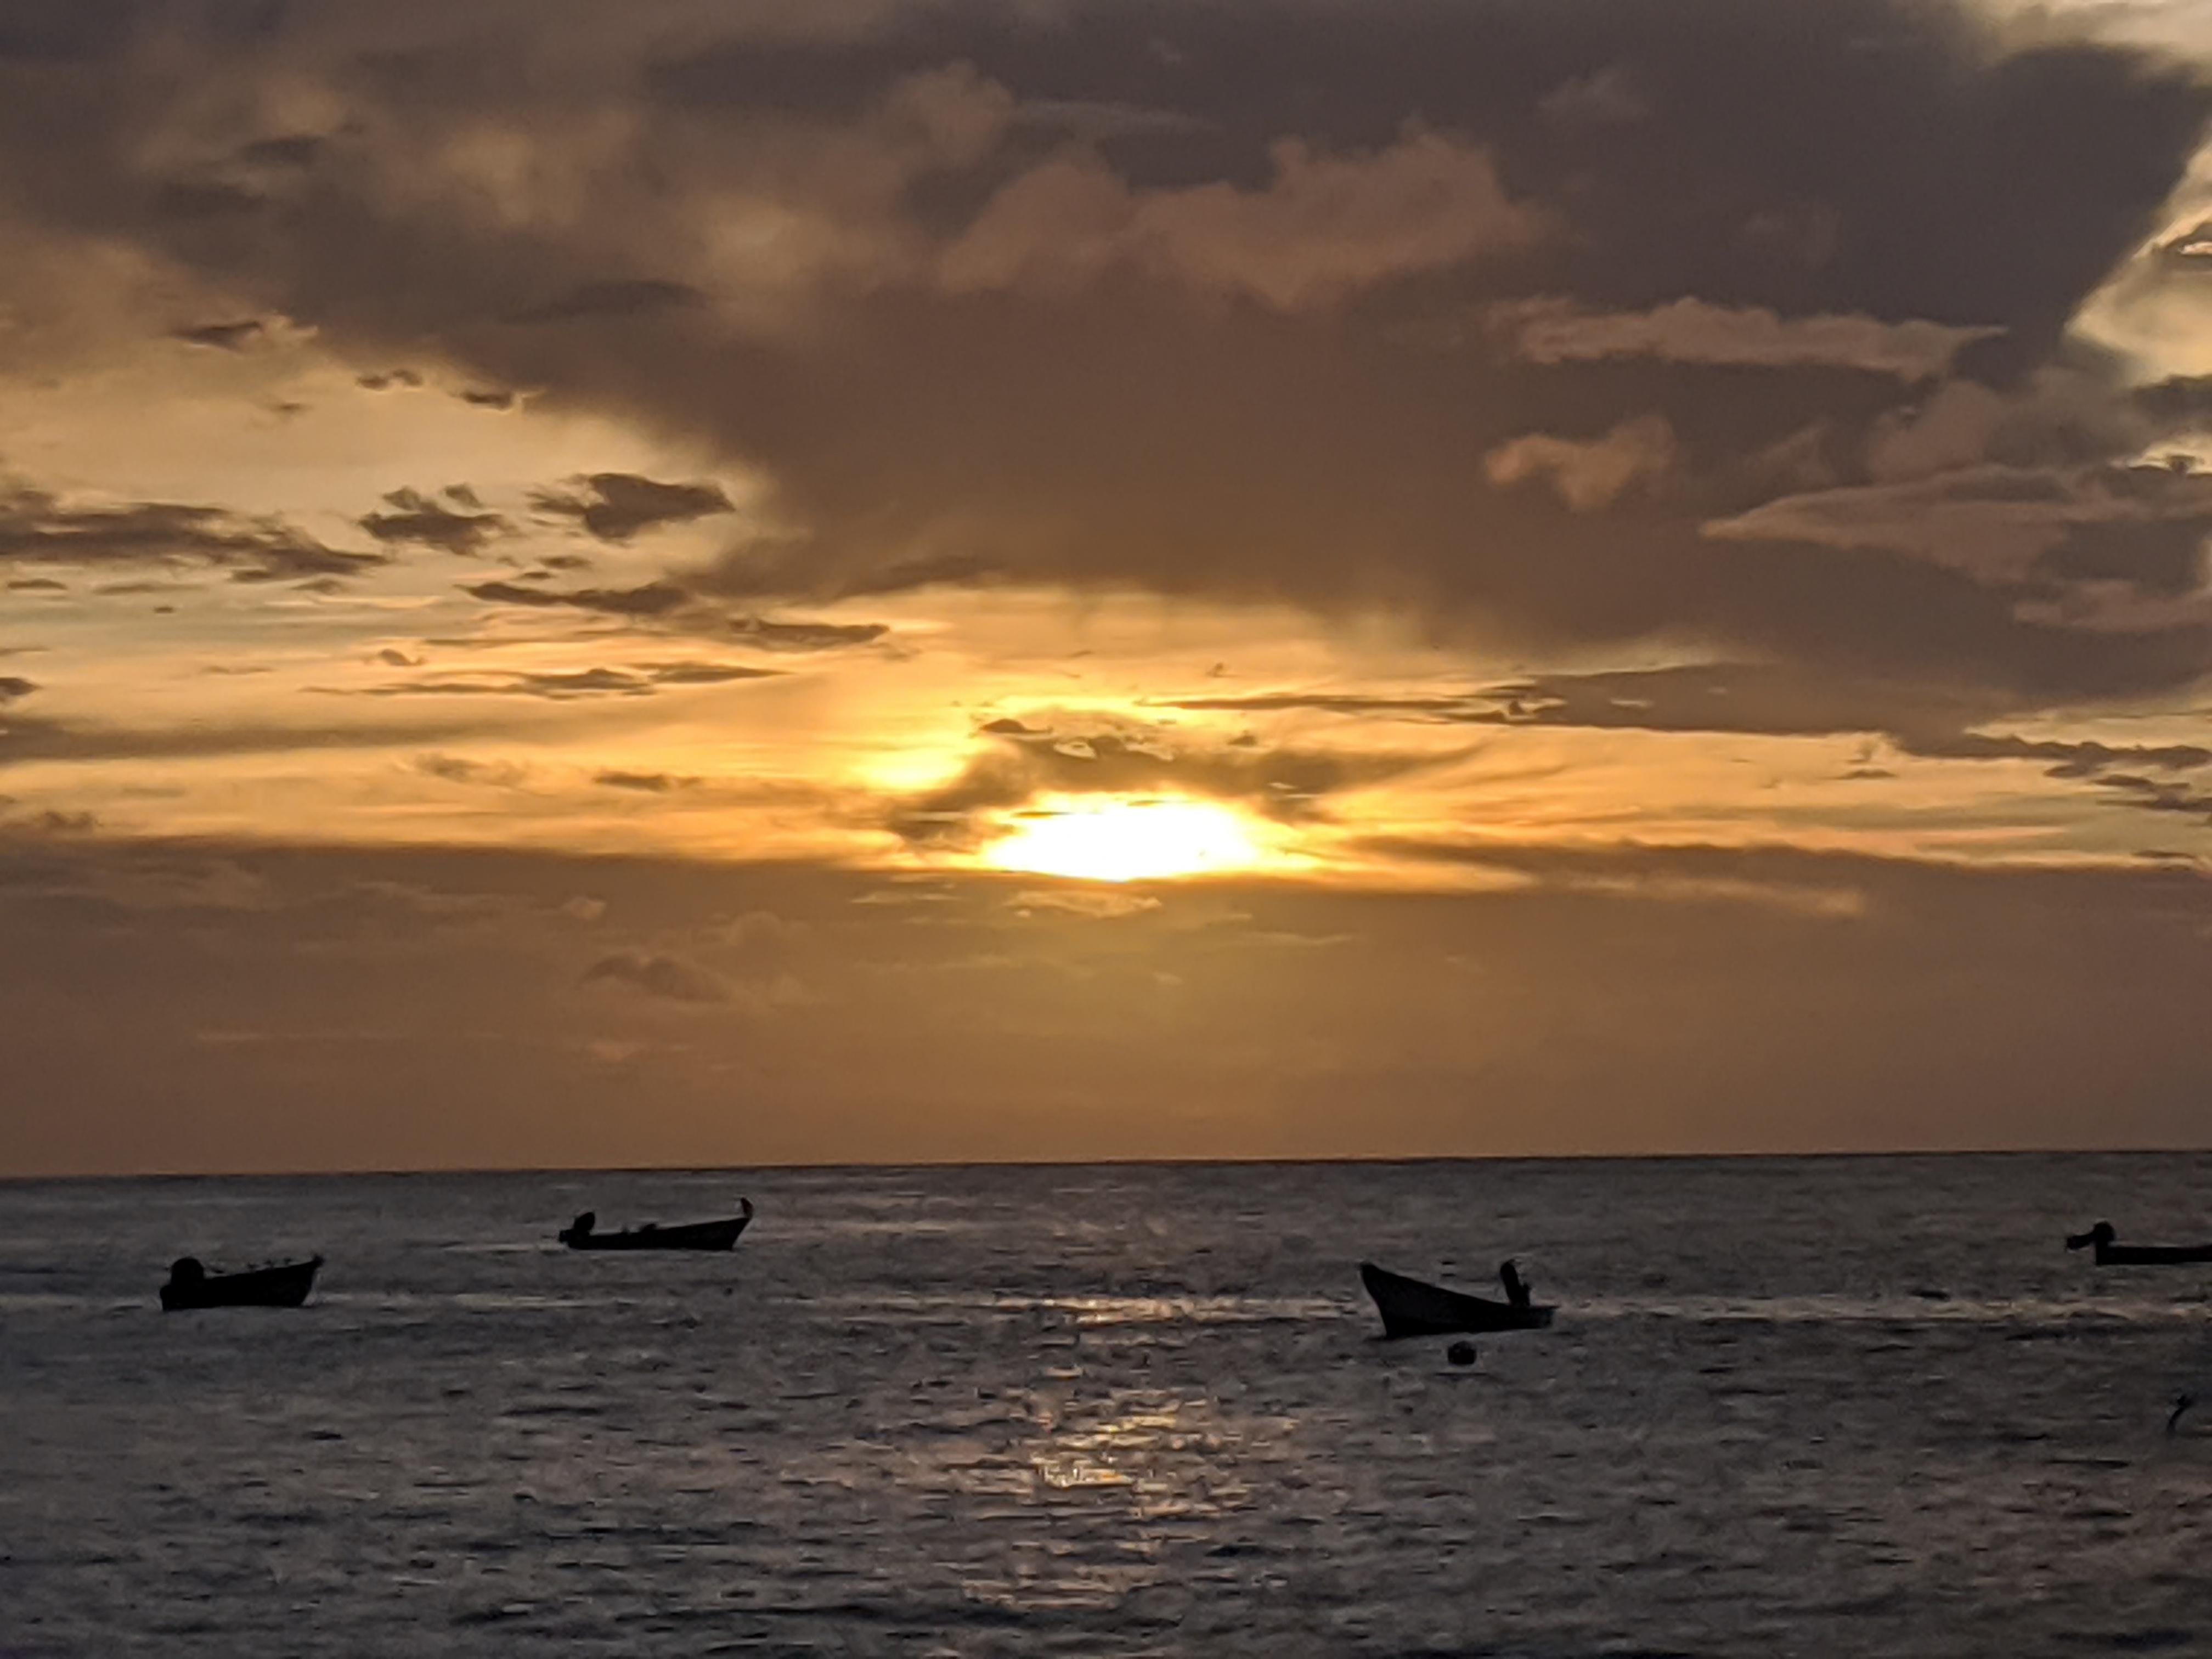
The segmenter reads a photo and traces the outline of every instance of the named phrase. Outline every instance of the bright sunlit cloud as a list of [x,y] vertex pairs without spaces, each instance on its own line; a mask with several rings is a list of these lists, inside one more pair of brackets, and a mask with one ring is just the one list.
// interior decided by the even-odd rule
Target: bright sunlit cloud
[[1268,854],[1246,817],[1226,806],[1186,799],[1168,798],[1079,799],[1056,796],[1033,808],[983,853],[984,862],[995,868],[1045,875],[1112,882],[1173,878],[1252,869],[1268,862]]

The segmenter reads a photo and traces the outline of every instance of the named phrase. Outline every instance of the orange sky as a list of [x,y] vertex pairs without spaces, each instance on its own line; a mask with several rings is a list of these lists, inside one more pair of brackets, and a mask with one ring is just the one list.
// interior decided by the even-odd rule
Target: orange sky
[[0,35],[0,1026],[28,1085],[0,1118],[0,1172],[1009,1157],[1282,1156],[2202,1142],[2211,1066],[2187,1036],[2212,940],[2212,600],[2204,19],[2187,6],[1955,9],[1838,0],[1764,17],[1715,0],[1194,7],[399,3],[289,12],[28,4]]

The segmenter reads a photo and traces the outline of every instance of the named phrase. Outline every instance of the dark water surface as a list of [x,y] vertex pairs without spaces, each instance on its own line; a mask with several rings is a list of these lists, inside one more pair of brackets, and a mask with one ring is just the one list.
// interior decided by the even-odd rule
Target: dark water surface
[[[2212,1405],[2165,1434],[2173,1391],[2212,1382],[2212,1269],[2095,1270],[2059,1237],[2103,1215],[2138,1239],[2212,1237],[2212,1157],[2028,1157],[520,1175],[0,1183],[0,1654],[87,1656],[924,1654],[2069,1655],[2212,1652]],[[1361,1257],[1483,1290],[1508,1252],[1562,1310],[1553,1331],[1483,1339],[1474,1370],[1449,1367],[1441,1340],[1382,1345],[1352,1269]],[[171,1256],[224,1263],[320,1250],[330,1262],[307,1309],[161,1315],[153,1295]],[[745,1194],[760,1216],[731,1256],[571,1255],[550,1245],[553,1230],[586,1206],[606,1225],[721,1213]]]

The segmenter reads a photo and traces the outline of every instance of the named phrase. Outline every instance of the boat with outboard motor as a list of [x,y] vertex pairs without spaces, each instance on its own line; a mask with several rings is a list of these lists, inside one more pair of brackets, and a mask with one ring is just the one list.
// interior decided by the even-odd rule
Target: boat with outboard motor
[[160,1298],[164,1311],[239,1306],[296,1308],[304,1304],[324,1259],[318,1255],[306,1261],[271,1265],[229,1273],[210,1273],[197,1258],[185,1256],[173,1263],[168,1281],[161,1287]]
[[1454,1291],[1398,1274],[1364,1261],[1358,1266],[1362,1281],[1382,1316],[1386,1340],[1466,1332],[1477,1334],[1548,1328],[1556,1307],[1534,1304],[1510,1260],[1499,1269],[1510,1299],[1501,1302]]
[[2179,1265],[2212,1263],[2212,1244],[2190,1245],[2128,1245],[2117,1243],[2117,1231],[2109,1222],[2100,1221],[2086,1233],[2067,1237],[2066,1246],[2069,1251],[2094,1248],[2094,1260],[2096,1266]]
[[740,1213],[731,1218],[665,1227],[651,1222],[636,1228],[611,1232],[597,1231],[595,1213],[588,1211],[580,1214],[556,1237],[570,1249],[611,1251],[647,1250],[689,1250],[726,1251],[732,1249],[754,1215],[754,1207],[749,1200],[740,1199]]

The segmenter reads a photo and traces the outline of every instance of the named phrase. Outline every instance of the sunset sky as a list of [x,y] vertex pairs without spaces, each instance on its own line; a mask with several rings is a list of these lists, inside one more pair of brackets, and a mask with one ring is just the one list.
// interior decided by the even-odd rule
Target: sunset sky
[[1030,0],[933,5],[878,0],[7,0],[0,36],[0,1173],[1063,1158],[1478,1154],[2212,1144],[2212,3],[1885,3],[1879,0]]

